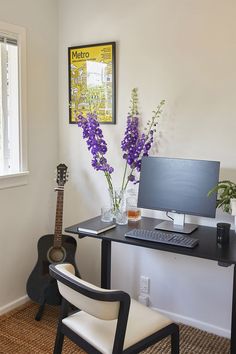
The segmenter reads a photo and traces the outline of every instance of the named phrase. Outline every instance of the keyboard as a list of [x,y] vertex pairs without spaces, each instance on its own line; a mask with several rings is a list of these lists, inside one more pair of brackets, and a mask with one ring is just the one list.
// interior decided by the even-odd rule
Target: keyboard
[[169,232],[165,232],[157,230],[134,229],[133,229],[125,234],[125,237],[154,242],[166,244],[176,246],[191,248],[194,248],[198,243],[198,239],[193,238],[182,234]]

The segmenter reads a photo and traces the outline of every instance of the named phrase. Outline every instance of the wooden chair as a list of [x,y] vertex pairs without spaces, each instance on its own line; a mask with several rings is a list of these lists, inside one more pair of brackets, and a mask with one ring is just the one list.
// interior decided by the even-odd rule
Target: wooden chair
[[[59,290],[62,296],[62,303],[54,350],[54,354],[58,354],[62,353],[63,341],[65,335],[90,354],[106,354],[137,353],[152,345],[170,335],[171,337],[171,354],[179,354],[179,330],[178,326],[165,316],[143,305],[132,299],[126,292],[118,290],[107,290],[93,285],[79,278],[74,275],[74,267],[70,264],[58,264],[56,265],[50,265],[50,272],[51,276],[57,279]],[[80,310],[68,316],[68,310],[71,304]]]

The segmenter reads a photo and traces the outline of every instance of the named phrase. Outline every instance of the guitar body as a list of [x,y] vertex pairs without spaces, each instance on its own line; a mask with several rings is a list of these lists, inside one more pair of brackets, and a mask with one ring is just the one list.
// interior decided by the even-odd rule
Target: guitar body
[[[63,235],[61,248],[57,248],[53,247],[53,241],[54,235],[50,234],[41,237],[38,242],[38,259],[36,264],[28,279],[27,284],[27,293],[30,299],[39,304],[46,303],[50,305],[59,305],[61,302],[61,296],[59,292],[56,280],[52,278],[49,274],[49,265],[59,263],[71,263],[75,268],[77,276],[79,273],[75,263],[76,241],[73,237],[69,236]],[[58,258],[58,262],[54,260]]]

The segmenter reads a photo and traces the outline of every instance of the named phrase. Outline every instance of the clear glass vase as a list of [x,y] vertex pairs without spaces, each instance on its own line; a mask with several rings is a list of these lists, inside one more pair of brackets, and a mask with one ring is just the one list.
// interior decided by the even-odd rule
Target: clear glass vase
[[112,192],[110,189],[109,192],[111,205],[113,216],[115,219],[117,224],[120,225],[124,225],[128,223],[127,211],[126,206],[126,202],[125,191],[123,190],[114,190],[113,188]]

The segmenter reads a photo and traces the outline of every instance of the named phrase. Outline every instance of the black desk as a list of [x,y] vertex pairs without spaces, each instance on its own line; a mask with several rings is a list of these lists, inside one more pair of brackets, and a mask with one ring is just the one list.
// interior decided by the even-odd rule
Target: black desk
[[[221,248],[216,245],[216,229],[212,227],[200,226],[198,228],[193,234],[194,237],[199,239],[199,245],[193,249],[189,249],[182,247],[161,244],[124,238],[124,233],[133,228],[154,229],[155,225],[162,221],[151,218],[143,217],[140,221],[122,226],[117,225],[115,228],[98,235],[87,234],[83,233],[78,233],[78,224],[65,228],[66,232],[79,235],[79,238],[88,237],[98,238],[102,240],[101,259],[101,286],[105,288],[110,288],[111,264],[111,242],[117,242],[131,245],[144,247],[179,254],[216,261],[225,266],[234,265],[233,282],[232,312],[231,323],[231,354],[236,354],[236,266],[236,235],[234,231],[231,231],[230,238],[230,244]],[[100,216],[96,217],[99,221]]]

